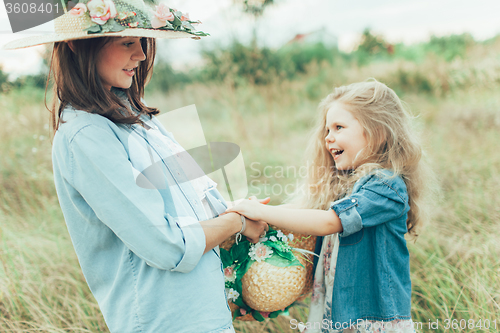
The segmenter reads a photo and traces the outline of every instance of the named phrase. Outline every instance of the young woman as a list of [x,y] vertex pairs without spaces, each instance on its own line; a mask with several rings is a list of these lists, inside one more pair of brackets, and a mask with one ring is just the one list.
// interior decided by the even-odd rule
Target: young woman
[[235,332],[224,289],[224,281],[218,246],[225,239],[238,232],[256,242],[267,226],[264,222],[247,221],[236,213],[219,216],[227,207],[216,189],[216,184],[205,176],[190,180],[182,166],[194,162],[187,154],[181,154],[184,161],[170,158],[184,150],[154,116],[159,113],[158,109],[146,106],[143,98],[145,85],[151,75],[155,53],[155,38],[172,38],[193,37],[192,26],[184,14],[160,4],[152,14],[140,0],[92,0],[81,2],[55,21],[56,34],[14,41],[5,48],[18,48],[54,42],[51,70],[54,81],[55,101],[52,118],[55,133],[52,152],[55,186],[68,229],[85,278],[98,303],[111,332]]

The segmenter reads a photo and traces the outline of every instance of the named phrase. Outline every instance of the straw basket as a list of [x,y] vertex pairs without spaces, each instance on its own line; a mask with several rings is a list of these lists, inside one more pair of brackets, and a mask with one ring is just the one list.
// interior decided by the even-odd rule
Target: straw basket
[[[302,255],[294,251],[294,253],[303,266],[277,267],[265,262],[254,262],[242,278],[242,297],[244,302],[250,307],[255,310],[265,312],[273,312],[287,307],[294,302],[298,300],[302,300],[312,291],[313,277],[313,272],[312,255],[306,261]],[[310,251],[314,251],[317,237],[296,233],[286,229],[270,226],[275,230],[280,230],[285,234],[293,234],[293,241],[289,242],[290,246]],[[229,251],[235,242],[235,236],[232,236],[221,244],[220,248]],[[250,314],[246,314],[235,318],[244,321],[251,321],[256,319]],[[231,302],[229,302],[229,306],[232,312],[238,311],[239,307]]]

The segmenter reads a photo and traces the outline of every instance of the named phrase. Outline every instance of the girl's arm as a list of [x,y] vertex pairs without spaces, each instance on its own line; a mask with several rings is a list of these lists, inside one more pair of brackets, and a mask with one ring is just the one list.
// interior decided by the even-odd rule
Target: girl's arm
[[297,209],[263,205],[254,200],[245,200],[234,207],[227,210],[227,212],[237,212],[251,219],[259,221],[264,221],[275,226],[292,230],[296,232],[318,236],[322,236],[340,232],[342,232],[343,228],[339,218],[333,210],[326,211],[313,209]]

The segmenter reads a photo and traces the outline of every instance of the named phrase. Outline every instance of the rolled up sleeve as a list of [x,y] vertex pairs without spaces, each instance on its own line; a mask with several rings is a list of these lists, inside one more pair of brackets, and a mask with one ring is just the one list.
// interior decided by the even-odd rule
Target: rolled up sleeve
[[339,217],[344,230],[338,235],[341,237],[346,237],[359,231],[363,228],[376,226],[380,224],[390,222],[397,219],[408,210],[407,199],[395,190],[390,183],[382,179],[374,178],[366,183],[350,196],[337,201],[333,202],[331,207]]
[[183,223],[173,214],[166,213],[164,200],[158,189],[147,189],[137,185],[135,176],[137,172],[129,160],[125,148],[110,130],[91,124],[82,128],[70,139],[69,146],[71,171],[69,180],[93,211],[99,220],[112,230],[117,237],[133,252],[150,266],[165,270],[169,270],[187,273],[195,267],[202,256],[206,245],[204,232],[199,222],[193,219],[189,224]]

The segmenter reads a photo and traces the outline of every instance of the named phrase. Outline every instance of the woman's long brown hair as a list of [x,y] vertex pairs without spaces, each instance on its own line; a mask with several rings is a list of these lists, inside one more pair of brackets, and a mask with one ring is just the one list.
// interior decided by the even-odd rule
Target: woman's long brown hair
[[122,89],[126,94],[132,106],[141,113],[137,116],[112,92],[104,88],[97,72],[96,65],[98,53],[111,39],[121,37],[102,37],[73,41],[73,52],[66,42],[56,42],[53,47],[49,78],[47,82],[47,88],[52,74],[53,82],[53,101],[51,107],[47,107],[51,113],[51,123],[54,135],[59,127],[61,114],[69,103],[76,109],[102,115],[115,123],[124,123],[128,124],[139,123],[140,114],[155,115],[159,113],[158,109],[146,106],[141,100],[144,95],[145,84],[150,80],[156,52],[155,38],[142,38],[141,43],[146,59],[138,64],[130,89]]

